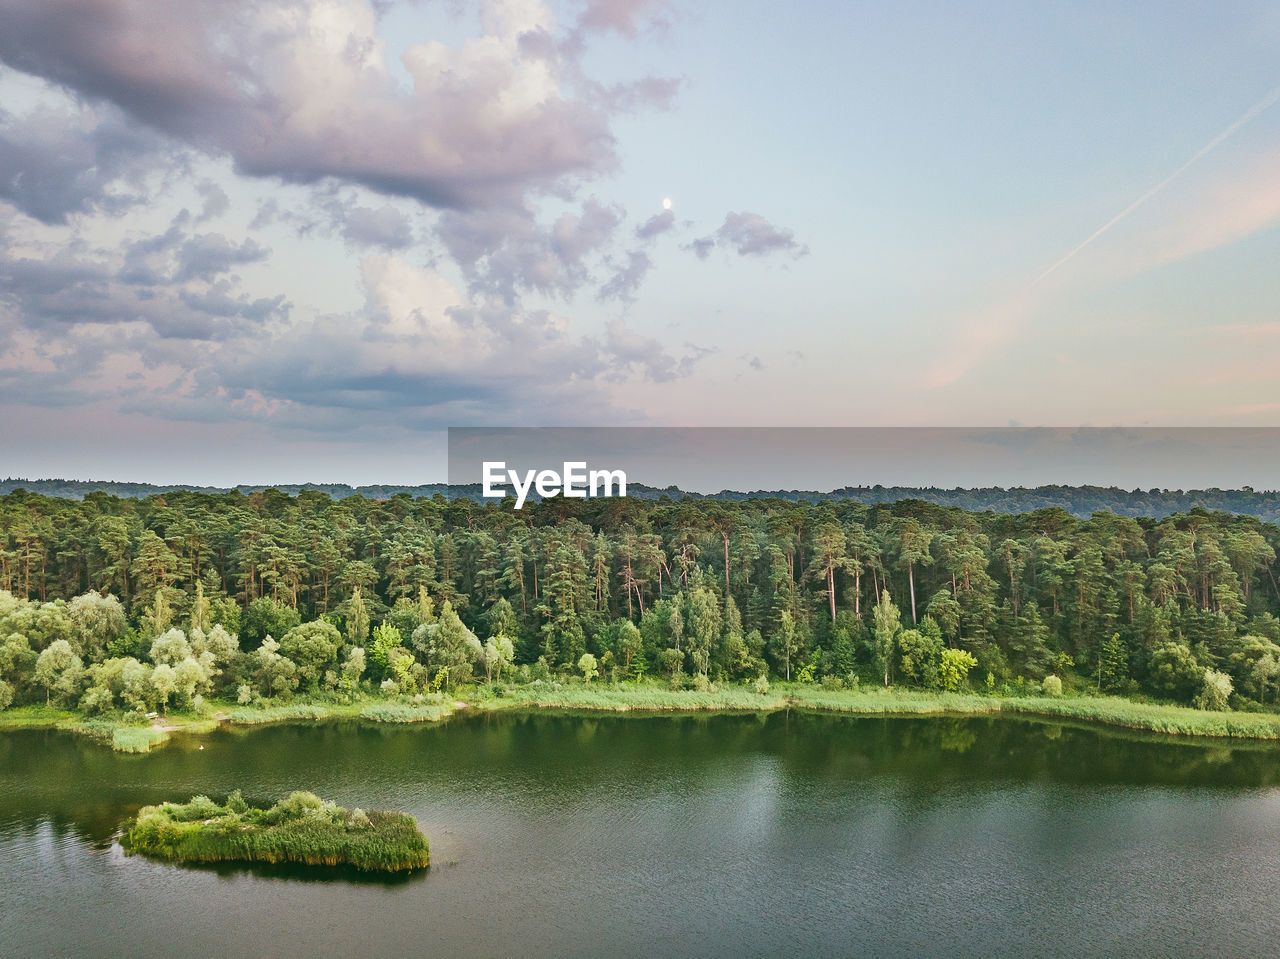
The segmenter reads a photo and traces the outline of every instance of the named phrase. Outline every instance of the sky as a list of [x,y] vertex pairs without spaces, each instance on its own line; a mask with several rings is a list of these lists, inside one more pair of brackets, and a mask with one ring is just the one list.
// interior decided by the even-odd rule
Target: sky
[[1280,426],[1280,11],[1274,3],[900,3],[463,0],[0,0],[0,475],[216,484],[297,482],[422,483],[444,480],[449,426]]

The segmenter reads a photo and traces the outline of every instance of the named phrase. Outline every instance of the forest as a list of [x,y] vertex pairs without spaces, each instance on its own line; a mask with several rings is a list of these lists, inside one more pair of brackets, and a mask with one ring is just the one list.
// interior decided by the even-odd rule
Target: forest
[[872,505],[855,501],[640,499],[549,500],[514,512],[509,504],[399,494],[383,500],[321,493],[175,491],[139,499],[89,492],[79,501],[18,491],[0,497],[0,705],[55,702],[93,714],[189,707],[212,697],[239,703],[277,702],[308,695],[405,697],[476,684],[651,681],[687,689],[785,680],[840,688],[862,684],[1018,694],[1108,693],[1216,708],[1274,710],[1280,685],[1280,593],[1274,568],[1280,529],[1256,517],[1196,509],[1166,517],[1125,517],[1104,511],[1080,519],[1059,506],[1017,513],[975,512],[913,499]]
[[[1101,510],[1125,516],[1161,518],[1198,508],[1255,516],[1270,522],[1280,522],[1280,491],[1243,489],[1124,489],[1113,486],[1069,486],[946,488],[869,485],[849,486],[827,491],[799,490],[691,492],[672,486],[658,488],[629,480],[628,497],[647,500],[676,499],[743,501],[750,499],[778,499],[791,502],[850,501],[873,505],[911,499],[969,510],[1014,513],[1058,507],[1084,519]],[[92,492],[139,499],[174,492],[226,493],[230,488],[158,485],[143,483],[21,478],[0,479],[0,495],[19,490],[50,496],[79,499]],[[359,495],[369,499],[388,499],[403,493],[415,498],[481,498],[481,485],[477,483],[468,485],[427,484],[414,486],[384,485],[354,487],[344,484],[298,484],[275,487],[242,485],[233,489],[244,495],[274,489],[294,496],[302,492],[322,492],[336,499]]]

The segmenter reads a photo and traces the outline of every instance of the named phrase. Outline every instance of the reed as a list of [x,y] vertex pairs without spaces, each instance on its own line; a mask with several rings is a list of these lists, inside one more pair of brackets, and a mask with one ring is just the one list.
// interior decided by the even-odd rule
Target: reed
[[296,791],[268,808],[250,807],[236,791],[222,806],[203,795],[186,802],[143,807],[125,828],[120,842],[126,851],[159,859],[192,862],[290,863],[317,866],[349,866],[368,872],[397,872],[429,866],[429,845],[412,816],[400,812],[347,810],[307,792]]

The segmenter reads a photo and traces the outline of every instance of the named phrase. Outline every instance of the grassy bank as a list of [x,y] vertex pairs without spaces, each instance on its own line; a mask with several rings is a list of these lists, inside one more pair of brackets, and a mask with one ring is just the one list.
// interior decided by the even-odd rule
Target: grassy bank
[[1273,714],[1202,710],[1184,707],[1134,702],[1118,697],[1084,697],[1062,698],[1033,697],[999,700],[1002,712],[1028,714],[1099,723],[1174,735],[1271,740],[1280,739],[1280,715]]
[[222,806],[201,795],[187,802],[142,807],[135,819],[125,827],[121,842],[126,851],[160,859],[193,862],[291,863],[318,866],[350,866],[363,871],[393,872],[426,867],[429,863],[429,846],[413,818],[400,812],[346,810],[306,792],[296,792],[268,808],[250,807],[236,792]]
[[1178,706],[1134,702],[1118,697],[1032,697],[1010,698],[973,694],[872,687],[838,691],[808,684],[775,684],[768,694],[759,694],[745,687],[723,687],[709,692],[679,691],[644,685],[606,687],[577,684],[560,686],[518,687],[498,699],[477,699],[473,705],[482,709],[514,706],[614,711],[637,710],[739,710],[762,711],[791,708],[862,715],[965,715],[994,714],[1033,715],[1144,730],[1169,735],[1268,740],[1280,739],[1280,715],[1204,710]]
[[447,718],[464,706],[483,712],[515,708],[593,710],[615,712],[739,711],[766,712],[787,708],[861,715],[971,715],[999,713],[1053,718],[1079,723],[1096,723],[1171,735],[1280,741],[1280,715],[1270,713],[1216,712],[1163,704],[1140,703],[1117,697],[1010,697],[873,687],[835,690],[812,684],[774,684],[766,694],[745,686],[723,685],[704,691],[671,689],[657,684],[541,683],[495,691],[481,686],[458,694],[468,701],[405,702],[369,697],[346,703],[326,700],[240,706],[213,703],[204,715],[170,714],[145,725],[132,718],[86,718],[68,711],[40,706],[24,706],[0,712],[0,729],[57,728],[88,736],[123,752],[145,752],[167,741],[174,732],[196,734],[211,731],[225,723],[239,726],[343,719],[383,723],[436,722]]
[[79,713],[42,706],[22,706],[0,712],[0,732],[7,730],[47,728],[61,729],[85,736],[121,752],[143,753],[168,741],[173,732],[182,731],[199,733],[211,731],[219,726],[220,718],[201,715],[177,714],[157,718],[153,723],[132,716],[120,717],[85,717]]
[[510,688],[499,698],[476,698],[473,703],[480,708],[500,708],[521,707],[591,709],[609,711],[645,710],[660,711],[703,710],[771,710],[784,707],[787,699],[780,694],[759,694],[746,687],[725,685],[709,691],[677,690],[655,685],[642,684],[613,686],[578,684],[538,684]]

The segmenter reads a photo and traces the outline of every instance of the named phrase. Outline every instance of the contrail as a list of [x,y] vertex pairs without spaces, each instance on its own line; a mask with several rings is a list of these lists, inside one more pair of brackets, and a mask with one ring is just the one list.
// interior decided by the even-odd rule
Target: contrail
[[1248,110],[1166,178],[1141,196],[1038,276],[1029,286],[1033,287],[1052,274],[1113,227],[1161,191],[1188,169],[1268,108],[1280,100],[1280,87],[1278,87]]

